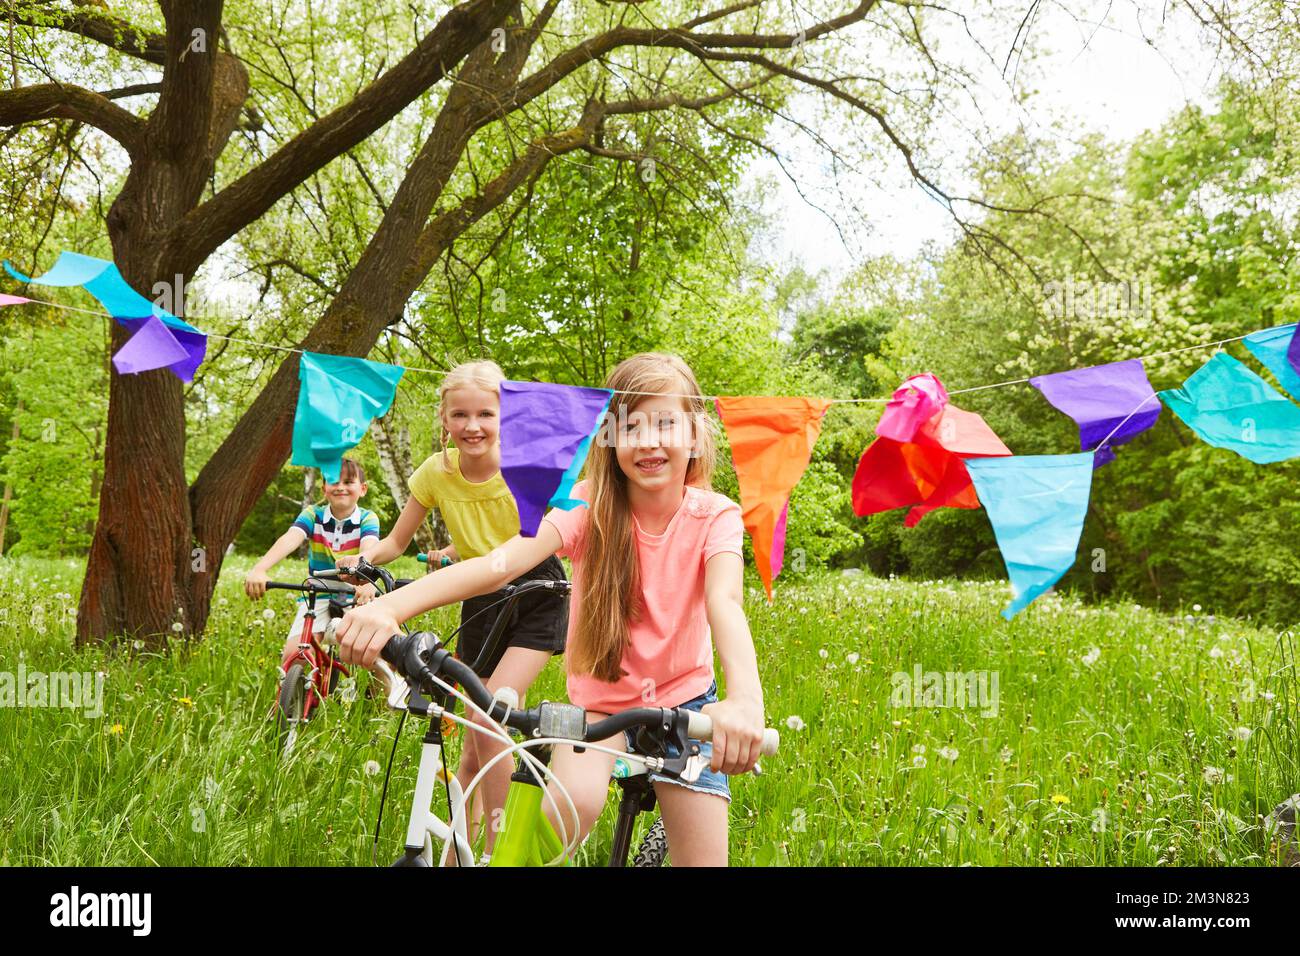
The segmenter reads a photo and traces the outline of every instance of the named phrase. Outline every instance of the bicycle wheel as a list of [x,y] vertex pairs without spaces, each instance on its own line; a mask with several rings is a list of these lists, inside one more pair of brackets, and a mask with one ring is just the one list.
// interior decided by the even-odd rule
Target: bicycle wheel
[[657,817],[643,839],[633,861],[633,867],[659,867],[667,865],[668,844],[662,817]]
[[306,679],[304,665],[299,662],[293,664],[286,673],[281,683],[278,702],[278,745],[282,753],[286,755],[291,751],[296,741],[305,706],[306,690]]

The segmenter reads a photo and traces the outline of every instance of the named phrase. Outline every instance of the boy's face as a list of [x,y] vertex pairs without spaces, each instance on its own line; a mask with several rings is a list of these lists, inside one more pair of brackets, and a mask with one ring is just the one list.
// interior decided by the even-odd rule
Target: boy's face
[[464,457],[478,457],[489,454],[497,441],[499,430],[500,400],[495,392],[468,387],[450,390],[445,397],[444,422],[452,442]]
[[366,483],[358,480],[355,474],[348,476],[342,476],[339,482],[326,482],[324,487],[327,501],[337,517],[344,517],[352,511],[361,497],[365,495],[367,487]]
[[684,484],[694,444],[694,437],[689,415],[680,398],[651,396],[638,403],[626,416],[625,421],[614,423],[617,435],[616,457],[620,468],[632,484],[650,492]]

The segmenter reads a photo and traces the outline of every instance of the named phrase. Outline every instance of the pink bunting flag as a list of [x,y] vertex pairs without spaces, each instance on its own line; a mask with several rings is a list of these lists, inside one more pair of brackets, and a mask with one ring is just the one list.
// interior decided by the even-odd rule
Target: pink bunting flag
[[19,296],[0,293],[0,307],[11,305],[21,304],[31,302],[32,300]]
[[913,440],[917,431],[948,404],[948,395],[942,383],[932,373],[924,373],[908,378],[893,394],[876,427],[877,435],[900,442],[909,442]]

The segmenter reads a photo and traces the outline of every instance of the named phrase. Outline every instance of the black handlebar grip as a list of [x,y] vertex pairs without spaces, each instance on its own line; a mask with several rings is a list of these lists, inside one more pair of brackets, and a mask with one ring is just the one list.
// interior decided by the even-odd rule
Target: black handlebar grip
[[402,666],[407,655],[407,649],[411,639],[408,635],[400,634],[394,636],[385,644],[380,653],[381,658],[391,666],[403,670]]

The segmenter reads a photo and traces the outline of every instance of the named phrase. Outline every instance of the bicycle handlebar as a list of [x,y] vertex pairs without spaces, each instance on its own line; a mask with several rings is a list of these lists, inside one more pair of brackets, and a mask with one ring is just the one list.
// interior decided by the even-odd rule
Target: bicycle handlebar
[[[542,726],[548,722],[547,703],[529,710],[513,710],[492,695],[472,668],[452,656],[429,631],[409,635],[396,635],[382,648],[381,657],[407,678],[431,694],[437,690],[434,678],[441,676],[451,679],[463,687],[467,696],[493,720],[532,737],[538,730],[547,736],[564,736],[577,742],[596,742],[636,727],[661,727],[668,731],[679,721],[685,721],[687,736],[702,741],[712,740],[713,721],[706,715],[683,708],[635,708],[589,724],[583,715],[581,734],[577,733],[576,724],[560,731]],[[779,732],[771,727],[764,730],[760,752],[770,757],[779,749]],[[557,584],[569,582],[526,582],[530,584]]]

